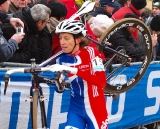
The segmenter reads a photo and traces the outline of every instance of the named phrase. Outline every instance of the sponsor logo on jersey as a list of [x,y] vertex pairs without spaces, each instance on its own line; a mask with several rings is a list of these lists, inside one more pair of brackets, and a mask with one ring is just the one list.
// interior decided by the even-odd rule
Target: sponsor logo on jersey
[[89,65],[81,65],[80,64],[79,69],[82,69],[89,68]]
[[94,97],[100,96],[99,95],[99,94],[97,90],[97,86],[92,86],[93,96]]

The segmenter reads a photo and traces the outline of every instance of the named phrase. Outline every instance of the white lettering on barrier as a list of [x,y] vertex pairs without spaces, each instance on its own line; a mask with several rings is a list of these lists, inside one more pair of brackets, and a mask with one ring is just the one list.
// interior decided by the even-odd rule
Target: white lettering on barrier
[[[2,121],[0,125],[1,128],[5,129],[9,128],[10,119],[12,103],[12,97],[13,93],[20,92],[20,103],[18,113],[18,120],[16,126],[17,129],[20,128],[26,128],[28,127],[29,117],[30,109],[29,111],[30,105],[30,103],[24,101],[29,97],[30,87],[30,82],[11,82],[10,85],[12,85],[8,87],[6,97],[5,95],[4,97],[2,92],[1,94],[1,98],[0,109],[4,112],[0,112],[0,116],[4,116],[5,117],[0,117],[1,122]],[[51,129],[53,128],[58,129],[60,124],[63,123],[65,123],[67,119],[67,112],[65,112],[61,113],[62,99],[62,95],[64,94],[61,94],[54,92],[54,97],[52,109],[52,115],[50,126]],[[122,115],[124,110],[125,96],[126,94],[124,93],[119,95],[119,100],[117,108],[118,110],[116,114],[111,114],[112,106],[112,101],[115,101],[111,98],[113,97],[108,97],[107,100],[107,105],[108,109],[109,117],[110,118],[109,123],[112,123],[120,121],[122,119]],[[43,91],[45,98],[49,98],[50,89],[49,89],[47,84],[43,84]],[[123,74],[123,77],[118,77],[117,81],[115,82],[120,82],[118,81],[119,79],[123,80],[123,84],[126,80],[126,76],[125,78]],[[49,102],[45,101],[45,108],[47,111],[48,107],[48,103]],[[4,82],[2,82],[1,90],[3,93],[4,88]],[[5,106],[1,105],[4,104],[5,104]],[[116,116],[118,115],[119,117]]]
[[114,101],[116,101],[112,99],[114,98],[110,97],[107,97],[107,107],[108,113],[109,117],[108,115],[109,120],[109,124],[117,122],[121,120],[123,115],[125,101],[126,93],[121,93],[123,94],[119,94],[119,101],[117,109],[118,109],[117,113],[112,115],[111,112],[113,106],[112,105],[112,101]]
[[58,129],[59,128],[59,124],[64,123],[66,122],[67,118],[67,112],[63,113],[60,113],[61,109],[62,98],[62,94],[58,93],[55,92],[54,95],[53,105],[52,112],[52,116],[50,129]]
[[148,98],[155,98],[156,100],[155,104],[154,106],[146,107],[144,111],[144,116],[152,115],[157,113],[159,109],[160,105],[160,85],[158,86],[156,86],[152,87],[152,83],[154,79],[159,78],[160,78],[160,71],[154,71],[150,72],[150,73],[148,77],[147,90],[147,94]]
[[[25,102],[26,99],[29,98],[30,88],[30,82],[11,82],[9,88],[8,86],[6,94],[4,97],[2,92],[1,94],[1,98],[0,107],[1,110],[0,115],[4,117],[0,117],[0,126],[2,129],[6,129],[9,128],[11,108],[13,106],[12,103],[13,99],[12,97],[13,93],[20,92],[20,103],[18,111],[18,119],[16,127],[18,129],[24,129],[28,127],[29,118],[30,108],[30,104],[29,99]],[[52,115],[50,128],[53,129],[57,129],[59,128],[59,124],[64,123],[66,122],[67,118],[67,112],[61,113],[62,97],[63,94],[62,94],[55,92],[54,95],[54,97],[52,109]],[[40,85],[43,87],[43,91],[44,97],[48,99],[49,97],[50,90],[48,87],[48,85],[43,83],[43,84]],[[48,108],[48,101],[45,101],[45,106],[46,112]],[[4,89],[4,84],[2,81],[1,86],[1,93]],[[46,113],[47,116],[47,112]],[[6,105],[3,105],[4,104]]]
[[[117,113],[115,114],[111,114],[112,106],[113,108],[112,103],[112,101],[116,101],[111,97],[107,97],[107,107],[109,118],[109,124],[120,121],[122,119],[125,103],[125,101],[126,93],[121,93],[123,94],[119,94],[119,101],[117,109],[118,109]],[[115,77],[116,79],[114,80],[114,85],[116,85],[115,83],[118,83],[119,86],[119,82],[120,84],[121,82],[120,86],[121,85],[127,82],[127,78],[126,75],[117,75],[119,76]]]
[[[4,117],[0,117],[0,127],[3,129],[8,129],[9,127],[9,123],[13,125],[12,118],[10,122],[11,113],[11,108],[13,107],[14,109],[14,105],[12,105],[13,97],[12,98],[13,93],[15,93],[20,92],[20,96],[19,98],[20,100],[18,112],[18,115],[16,126],[17,129],[26,129],[28,126],[29,120],[30,106],[30,102],[28,98],[29,98],[30,92],[30,88],[31,82],[11,82],[7,89],[6,95],[4,96],[2,92],[1,97],[1,99],[0,108],[2,112],[0,112],[0,113],[4,113],[2,114],[4,115],[0,114],[0,116],[2,116]],[[48,98],[49,96],[49,89],[47,84],[41,84],[41,85],[43,88],[43,92],[44,96]],[[48,103],[49,102],[45,101],[45,109],[48,109]],[[5,90],[4,89],[4,83],[2,83],[1,91]],[[11,114],[16,116],[17,114]],[[27,99],[28,99],[26,103],[25,100]],[[16,100],[13,101],[16,102]],[[13,113],[14,111],[12,112]]]
[[[8,86],[7,91],[5,96],[2,96],[3,94],[3,92],[1,96],[1,100],[2,100],[0,104],[1,110],[3,114],[4,115],[0,115],[4,117],[0,117],[2,119],[0,123],[1,123],[0,127],[3,129],[8,129],[9,127],[10,119],[10,115],[11,107],[13,106],[12,103],[12,96],[14,92],[21,92],[20,97],[20,103],[24,103],[19,105],[19,112],[18,117],[17,128],[26,128],[28,125],[29,115],[26,115],[25,117],[25,121],[24,119],[24,115],[22,114],[29,114],[29,109],[30,103],[25,103],[25,98],[27,98],[26,94],[22,94],[22,93],[26,93],[26,90],[28,90],[28,97],[30,92],[29,89],[29,87],[25,87],[23,83],[21,81],[21,83],[14,82],[10,82],[10,86]],[[5,90],[4,89],[4,83],[2,83],[1,91]],[[27,84],[27,83],[28,82],[24,83]],[[16,113],[15,115],[17,115]],[[29,86],[29,83],[28,84]],[[23,87],[22,85],[23,84]],[[4,105],[1,105],[2,104]]]

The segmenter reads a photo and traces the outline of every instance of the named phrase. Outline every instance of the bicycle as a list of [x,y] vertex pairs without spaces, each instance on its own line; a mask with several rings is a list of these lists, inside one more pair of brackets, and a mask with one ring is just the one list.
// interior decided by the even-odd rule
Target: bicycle
[[[145,73],[152,58],[152,49],[153,51],[152,44],[151,35],[149,30],[147,26],[141,21],[137,19],[133,18],[125,18],[116,22],[107,29],[100,38],[99,43],[88,36],[85,37],[102,48],[112,53],[113,54],[112,58],[110,58],[104,65],[107,72],[109,68],[110,69],[114,69],[111,73],[107,73],[107,85],[104,90],[106,95],[110,94],[111,95],[114,93],[121,93],[125,92],[130,89],[138,83]],[[124,48],[120,48],[120,50],[115,50],[106,45],[107,41],[111,35],[112,35],[118,30],[128,26],[133,27],[134,27],[139,30],[142,34],[145,40],[145,52],[147,52],[143,55],[144,57],[139,64],[139,68],[135,69],[133,69],[138,63],[132,62],[131,61],[132,59],[136,57],[132,57],[126,54],[126,50]],[[76,17],[81,16],[89,12],[93,6],[89,1],[86,1],[82,6],[77,13],[72,16],[71,15],[71,19],[75,19]],[[57,58],[61,56],[63,53],[63,51],[61,51],[54,55],[50,58],[38,65],[40,67],[45,67]],[[125,83],[123,83],[124,79],[122,75],[124,75],[121,73],[125,73],[126,69],[130,69],[130,73],[133,73],[132,68],[134,72],[134,74],[130,74],[130,75]],[[114,64],[114,60],[118,60],[118,64]],[[119,79],[119,82],[116,81]],[[90,8],[87,7],[89,6]],[[117,67],[116,69],[114,68]]]
[[[26,68],[12,69],[6,72],[4,79],[5,81],[4,95],[6,95],[6,91],[10,80],[10,74],[12,74],[18,72],[27,73],[31,73],[31,80],[32,84],[30,88],[30,98],[29,96],[30,104],[31,117],[32,123],[32,127],[33,129],[37,129],[38,128],[37,113],[38,102],[39,102],[41,114],[41,126],[43,129],[47,129],[47,121],[46,117],[45,106],[44,102],[45,98],[44,99],[42,88],[39,84],[41,83],[45,83],[55,85],[57,86],[57,91],[59,92],[63,92],[65,88],[69,88],[69,83],[65,81],[64,73],[58,72],[57,72],[54,74],[55,78],[49,78],[43,77],[38,75],[39,72],[50,71],[51,71],[51,68],[48,67],[44,68],[36,68],[35,59],[31,59],[31,66],[30,68]],[[67,71],[63,71],[66,72],[67,74]]]
[[[104,90],[106,96],[107,95],[113,95],[113,93],[121,93],[125,92],[130,89],[138,83],[145,73],[152,58],[152,44],[151,35],[149,30],[145,24],[141,21],[137,19],[133,18],[125,18],[116,22],[108,28],[100,38],[99,43],[88,36],[86,38],[90,40],[94,43],[96,44],[100,47],[108,51],[113,54],[111,58],[108,59],[104,65],[107,72],[111,67],[112,69],[112,71],[107,73],[107,80],[106,78],[107,84]],[[120,48],[120,50],[115,50],[106,45],[106,43],[110,36],[114,34],[117,30],[127,26],[134,27],[136,27],[142,34],[145,40],[145,51],[146,53],[142,56],[144,57],[141,62],[132,62],[132,60],[136,57],[132,57],[126,54],[126,50],[124,48]],[[60,51],[60,52],[50,58],[39,65],[41,67],[43,67],[47,65],[54,60],[63,54],[63,51]],[[128,76],[128,80],[124,83],[123,82],[123,76],[122,76],[126,69],[130,69],[130,76]],[[117,61],[118,59],[118,64],[114,64],[115,59]],[[137,65],[138,63],[139,67],[135,65]],[[135,72],[135,69],[136,70],[138,71]],[[134,74],[132,74],[133,72],[134,71]],[[134,68],[137,67],[137,69]],[[119,82],[116,81],[119,80]]]
[[[145,30],[145,28],[144,24],[139,21],[139,20],[131,18],[129,20],[128,18],[117,22],[110,27],[102,36],[100,40],[101,44],[99,42],[95,41],[88,36],[85,38],[87,38],[101,47],[113,53],[113,55],[104,65],[106,69],[107,72],[110,67],[114,69],[107,75],[107,85],[104,89],[105,95],[110,96],[112,96],[116,98],[116,94],[122,93],[125,92],[130,89],[137,83],[138,83],[146,71],[150,62],[152,55],[152,50],[150,34],[148,29]],[[46,113],[45,114],[44,98],[42,90],[40,86],[39,87],[39,83],[49,83],[57,86],[59,91],[64,91],[65,87],[69,88],[69,85],[65,82],[64,77],[62,80],[61,73],[56,79],[51,79],[37,76],[39,75],[37,74],[42,71],[48,71],[52,70],[48,67],[43,67],[45,66],[63,54],[63,51],[61,51],[55,55],[44,62],[40,64],[36,67],[35,61],[32,60],[31,67],[32,68],[12,69],[8,71],[7,72],[5,76],[5,85],[4,94],[6,93],[7,85],[9,81],[9,75],[15,72],[30,72],[32,75],[32,85],[30,89],[30,97],[31,103],[30,101],[31,106],[32,122],[33,129],[37,129],[37,102],[39,99],[40,103],[41,111],[42,124],[42,128],[47,128]],[[137,72],[134,74],[132,74],[132,68],[135,67],[136,63],[131,62],[132,57],[128,56],[123,50],[123,48],[119,50],[114,50],[111,48],[105,45],[105,43],[109,36],[107,35],[112,34],[114,34],[112,32],[116,30],[122,26],[124,27],[124,24],[131,25],[135,25],[136,27],[137,23],[141,28],[143,35],[148,38],[146,38],[146,54],[144,59],[143,62],[140,62],[141,66],[137,68]],[[131,73],[130,76],[130,80],[122,84],[120,77],[119,77],[126,69],[130,69]],[[111,63],[115,60],[119,60],[119,64],[115,64]],[[117,77],[119,82],[117,82],[122,85],[116,85],[117,83],[112,82],[117,81]],[[109,79],[112,81],[108,81]],[[34,89],[34,94],[33,92]]]

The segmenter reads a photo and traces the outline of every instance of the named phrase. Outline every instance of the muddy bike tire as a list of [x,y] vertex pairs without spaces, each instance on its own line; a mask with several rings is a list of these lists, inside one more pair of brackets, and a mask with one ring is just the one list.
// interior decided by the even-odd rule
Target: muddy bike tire
[[33,96],[32,108],[31,109],[32,117],[31,115],[32,119],[32,128],[35,129],[41,129],[45,128],[46,129],[47,127],[47,122],[45,108],[44,99],[43,94],[41,89],[35,89]]
[[33,103],[32,107],[33,105],[32,110],[32,125],[33,129],[37,129],[38,127],[38,122],[37,124],[38,118],[37,117],[38,103],[39,89],[35,89],[33,97],[33,102],[31,103]]
[[[119,71],[118,71],[114,74],[116,75],[112,75],[111,78],[107,79],[107,84],[105,88],[104,89],[105,93],[122,93],[127,91],[133,87],[141,80],[147,69],[149,65],[152,58],[152,52],[153,48],[152,45],[152,41],[150,31],[146,25],[141,21],[137,19],[133,18],[125,18],[116,22],[107,29],[100,38],[99,41],[99,42],[103,44],[108,41],[109,37],[115,33],[118,30],[122,28],[127,27],[129,26],[134,27],[140,31],[141,32],[145,42],[144,44],[145,46],[145,52],[143,60],[142,60],[139,62],[140,66],[134,72],[132,71],[133,74],[131,76],[131,73],[129,78],[127,74],[127,79],[124,79],[122,75],[122,78],[123,82],[117,82],[118,80],[121,81],[120,76],[121,78],[120,74],[124,75]],[[133,62],[129,68],[127,65],[126,69],[130,70],[138,64],[137,62]],[[112,64],[111,67],[113,68],[121,64],[119,61],[119,64]],[[104,50],[105,49],[101,47],[100,50]],[[106,69],[106,73],[107,71],[109,69]],[[109,74],[108,72],[108,74],[107,77]],[[118,73],[119,72],[119,75]],[[116,80],[113,80],[114,79]]]

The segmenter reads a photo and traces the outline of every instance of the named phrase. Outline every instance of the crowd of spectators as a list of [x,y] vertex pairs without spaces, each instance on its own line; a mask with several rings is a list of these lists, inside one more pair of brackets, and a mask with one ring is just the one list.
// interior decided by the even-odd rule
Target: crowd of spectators
[[[37,63],[40,63],[44,61],[61,50],[59,43],[59,39],[57,34],[55,34],[55,28],[60,21],[67,19],[75,13],[80,8],[84,1],[76,0],[77,1],[71,0],[10,0],[10,3],[6,13],[7,13],[9,17],[19,18],[24,24],[24,31],[25,35],[20,44],[18,44],[18,48],[11,57],[4,60],[10,62],[29,63],[31,58],[35,58]],[[148,26],[150,26],[152,20],[155,16],[159,18],[160,6],[160,2],[154,1],[152,10],[145,7],[147,4],[146,0],[96,0],[95,8],[90,12],[85,20],[87,23],[86,25],[88,32],[94,39],[99,40],[100,37],[107,28],[113,24],[118,20],[128,17],[140,19]],[[128,27],[124,29],[116,32],[108,41],[112,43],[112,47],[115,49],[119,46],[123,46],[127,51],[127,53],[130,53],[130,50],[134,51],[135,53],[142,54],[144,53],[144,46],[138,47],[144,44],[140,42],[141,36],[138,31],[131,27]],[[5,23],[1,25],[2,32],[5,39],[8,40],[15,34],[16,30],[10,25]],[[159,37],[159,33],[156,32],[160,30],[154,30],[152,26],[150,29],[152,34],[152,42],[155,47],[155,51],[156,55],[160,55],[159,52],[159,39],[157,41],[157,36]],[[159,60],[159,57],[154,56],[154,60]],[[6,0],[2,0],[4,1],[1,5],[8,1]],[[139,47],[139,50],[136,48]]]
[[[134,18],[142,20],[144,22],[145,22],[145,18],[144,17],[146,14],[147,7],[146,9],[147,1],[145,0],[124,0],[118,1],[104,0],[100,0],[100,4],[98,8],[97,8],[92,12],[89,14],[92,16],[89,16],[89,21],[88,21],[91,26],[91,28],[95,34],[101,30],[101,33],[98,34],[102,34],[103,34],[105,30],[111,25],[109,21],[109,20],[113,20],[115,22],[124,18]],[[133,57],[137,57],[136,61],[141,61],[141,58],[138,57],[143,57],[143,56],[145,53],[144,39],[143,39],[142,35],[138,30],[133,27],[128,27],[121,29],[114,33],[108,40],[112,45],[112,49],[116,49],[121,46],[122,47],[125,49],[127,54]],[[102,24],[102,22],[97,23],[96,17],[99,15],[105,15],[109,18],[108,23]],[[157,34],[153,33],[155,34],[152,34],[152,46],[155,47],[157,43]],[[107,54],[105,51],[102,53],[105,53],[107,57],[108,51]],[[104,24],[107,27],[107,28],[104,28]],[[96,19],[92,20],[94,16],[94,18]],[[104,18],[103,21],[105,21]],[[101,35],[99,35],[100,38]]]

